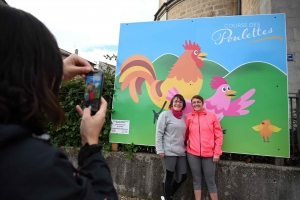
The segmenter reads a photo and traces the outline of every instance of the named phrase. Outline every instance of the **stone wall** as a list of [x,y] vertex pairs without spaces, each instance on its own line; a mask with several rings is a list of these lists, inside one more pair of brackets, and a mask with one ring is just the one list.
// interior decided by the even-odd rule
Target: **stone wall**
[[[216,183],[217,183],[219,199],[224,200],[244,200],[248,199],[281,200],[298,200],[300,195],[300,168],[292,167],[277,166],[265,164],[254,164],[241,162],[225,161],[221,161],[217,164],[216,177]],[[162,194],[162,188],[163,172],[160,158],[156,154],[140,153],[135,153],[132,161],[125,160],[123,152],[108,152],[104,154],[110,168],[115,187],[118,193],[123,195],[148,199],[158,200]],[[194,200],[192,184],[192,178],[189,170],[187,180],[177,192],[173,199],[176,200]],[[69,148],[64,150],[69,158],[76,167],[76,159],[78,149],[71,149]],[[203,182],[203,200],[209,200],[209,194]]]
[[288,61],[288,77],[289,93],[296,93],[300,87],[300,0],[290,0],[286,1],[278,0],[272,0],[272,13],[286,13],[286,18],[287,48],[287,53],[293,55],[295,61]]
[[189,18],[208,17],[217,16],[236,15],[237,13],[237,1],[235,0],[228,0],[230,1],[222,0],[210,0],[212,1],[206,0],[184,0],[179,3],[170,10],[168,14],[168,19],[176,19]]
[[161,7],[163,3],[167,2],[167,0],[159,0],[159,7]]
[[245,0],[247,1],[243,0],[245,1],[241,1],[241,11],[242,15],[249,15],[260,14],[260,0]]
[[163,15],[166,14],[168,20],[172,19],[193,18],[203,17],[222,16],[227,16],[236,15],[237,13],[237,0],[173,0],[169,5],[167,8],[162,9],[161,13],[158,17],[158,20],[161,20]]

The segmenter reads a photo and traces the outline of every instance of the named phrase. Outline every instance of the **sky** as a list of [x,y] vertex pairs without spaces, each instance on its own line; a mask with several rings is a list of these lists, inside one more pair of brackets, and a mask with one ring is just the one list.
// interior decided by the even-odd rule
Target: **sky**
[[55,37],[60,48],[72,53],[74,53],[76,48],[78,51],[78,55],[90,61],[95,62],[100,61],[109,63],[115,65],[117,62],[105,59],[103,55],[117,55],[118,48],[120,23],[143,22],[154,21],[154,15],[157,11],[159,6],[159,0],[25,0],[5,0],[11,6],[25,11],[30,13],[36,17],[48,27]]

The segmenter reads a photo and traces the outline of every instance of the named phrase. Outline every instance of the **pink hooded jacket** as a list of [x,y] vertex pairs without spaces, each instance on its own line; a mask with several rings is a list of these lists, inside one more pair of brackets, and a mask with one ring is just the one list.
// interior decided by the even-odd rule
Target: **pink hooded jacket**
[[185,140],[187,145],[186,148],[187,152],[196,156],[207,157],[220,156],[222,153],[223,134],[220,123],[218,119],[214,113],[208,112],[204,109],[200,111],[194,111],[186,116],[186,127],[187,125]]

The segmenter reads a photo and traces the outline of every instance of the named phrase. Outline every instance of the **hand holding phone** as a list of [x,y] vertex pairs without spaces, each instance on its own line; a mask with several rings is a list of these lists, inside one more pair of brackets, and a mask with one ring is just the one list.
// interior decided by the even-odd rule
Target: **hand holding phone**
[[101,106],[98,112],[96,112],[94,116],[91,116],[90,109],[84,109],[83,111],[79,105],[75,106],[78,113],[82,118],[81,122],[80,123],[80,132],[82,139],[82,144],[85,145],[86,141],[89,145],[98,144],[100,132],[105,122],[107,106],[107,104],[106,100],[102,97],[101,98]]
[[93,116],[100,108],[100,101],[102,94],[103,85],[104,77],[104,72],[100,70],[95,70],[86,74],[85,89],[84,94],[83,109],[89,107],[91,108],[92,114]]

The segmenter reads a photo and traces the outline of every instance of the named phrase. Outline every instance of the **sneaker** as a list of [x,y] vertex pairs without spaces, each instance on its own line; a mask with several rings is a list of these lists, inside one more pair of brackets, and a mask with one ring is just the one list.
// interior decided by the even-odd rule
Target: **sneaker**
[[161,200],[165,200],[164,196],[161,196]]

